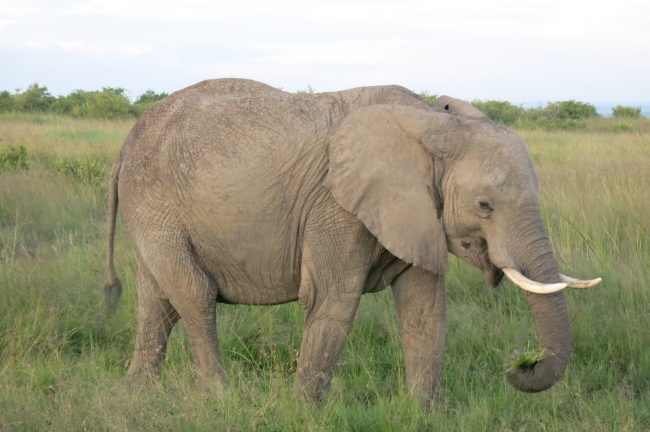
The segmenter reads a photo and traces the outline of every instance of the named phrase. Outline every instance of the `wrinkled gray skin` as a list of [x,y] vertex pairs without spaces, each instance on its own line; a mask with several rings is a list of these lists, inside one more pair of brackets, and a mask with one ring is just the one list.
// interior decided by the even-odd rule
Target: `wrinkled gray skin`
[[[269,305],[299,300],[304,308],[304,331],[297,372],[297,388],[316,401],[324,398],[362,294],[379,291],[391,284],[400,320],[408,387],[425,405],[432,399],[441,379],[446,319],[446,275],[448,250],[483,271],[489,284],[499,284],[502,267],[510,267],[539,282],[560,282],[540,213],[537,182],[531,160],[519,136],[493,123],[470,104],[445,96],[434,106],[402,87],[385,86],[311,95],[292,95],[250,80],[208,80],[170,95],[143,115],[125,141],[111,174],[107,300],[113,303],[119,298],[120,287],[113,264],[113,240],[118,196],[123,218],[138,251],[138,327],[136,347],[127,375],[136,381],[159,377],[169,334],[177,320],[183,318],[199,380],[222,389],[227,384],[217,341],[215,303]],[[513,386],[528,393],[547,389],[560,379],[570,355],[570,334],[564,295],[560,292],[548,295],[526,294],[541,335],[545,356],[535,367],[515,369],[506,377]]]

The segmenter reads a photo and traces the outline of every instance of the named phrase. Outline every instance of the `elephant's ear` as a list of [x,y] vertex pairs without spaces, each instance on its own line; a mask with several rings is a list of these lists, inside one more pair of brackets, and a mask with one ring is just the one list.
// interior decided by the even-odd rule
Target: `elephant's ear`
[[[348,115],[329,141],[329,169],[326,184],[333,196],[341,206],[358,217],[370,232],[377,237],[380,243],[396,257],[437,274],[446,274],[448,267],[446,238],[442,221],[442,201],[435,180],[441,175],[436,175],[434,157],[422,146],[420,133],[413,133],[412,123],[421,123],[415,119],[423,113],[420,109],[398,106],[376,105],[360,109]],[[402,122],[404,118],[410,119],[406,123]]]
[[479,120],[489,120],[489,117],[472,104],[462,100],[443,95],[437,99],[435,106],[443,109],[451,113],[456,114],[468,119]]

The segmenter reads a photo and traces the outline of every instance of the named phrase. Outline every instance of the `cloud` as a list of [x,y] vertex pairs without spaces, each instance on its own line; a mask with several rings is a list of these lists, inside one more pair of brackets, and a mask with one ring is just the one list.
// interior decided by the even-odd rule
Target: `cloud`
[[[650,33],[646,22],[650,7],[645,0],[619,0],[615,6],[594,1],[587,7],[570,2],[515,2],[511,0],[479,1],[383,0],[276,0],[272,2],[257,0],[62,0],[0,0],[0,56],[16,60],[0,64],[4,85],[25,87],[27,78],[39,73],[38,81],[54,85],[50,79],[57,70],[66,67],[56,58],[64,53],[74,69],[84,70],[89,83],[115,79],[124,87],[135,91],[155,80],[168,92],[204,78],[234,76],[253,78],[292,90],[310,85],[319,90],[332,90],[359,85],[391,83],[464,97],[526,99],[539,100],[552,97],[582,98],[590,91],[604,98],[603,92],[641,94],[644,83],[633,80],[650,73],[648,56],[643,56]],[[56,75],[62,86],[78,86],[78,81],[63,73]]]
[[56,47],[72,53],[97,55],[112,54],[127,56],[135,56],[154,52],[153,45],[139,45],[114,43],[104,44],[95,44],[84,41],[76,40],[67,40],[52,42],[41,40],[33,40],[25,42],[25,46],[33,50],[46,50]]
[[254,47],[269,53],[256,60],[260,62],[271,62],[285,64],[289,66],[300,64],[307,65],[324,65],[357,66],[361,65],[372,66],[378,66],[396,54],[399,50],[409,45],[409,41],[396,39],[386,39],[384,40],[354,40],[326,43],[261,44]]
[[105,54],[110,53],[128,56],[134,56],[153,52],[154,48],[150,45],[139,45],[114,43],[104,44],[95,44],[77,40],[75,41],[64,41],[56,42],[55,45],[65,50],[85,54]]

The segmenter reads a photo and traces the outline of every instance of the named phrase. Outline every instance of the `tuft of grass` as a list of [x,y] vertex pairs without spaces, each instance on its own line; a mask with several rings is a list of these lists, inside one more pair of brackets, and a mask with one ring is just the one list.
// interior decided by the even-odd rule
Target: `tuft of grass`
[[27,157],[27,149],[22,145],[16,146],[18,147],[10,146],[6,148],[0,148],[0,172],[7,171],[28,170]]
[[107,168],[103,162],[97,160],[83,159],[74,159],[62,158],[52,162],[52,168],[57,172],[61,173],[74,182],[94,186],[105,186],[108,175]]
[[510,372],[518,368],[530,368],[535,366],[542,360],[544,356],[545,350],[541,349],[531,349],[530,347],[526,350],[518,350],[511,356],[511,360],[510,364],[506,369],[506,373]]

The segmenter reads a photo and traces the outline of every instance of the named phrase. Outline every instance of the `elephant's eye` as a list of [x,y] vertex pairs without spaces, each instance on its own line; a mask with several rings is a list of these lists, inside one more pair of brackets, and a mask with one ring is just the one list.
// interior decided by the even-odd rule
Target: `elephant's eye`
[[486,217],[490,215],[490,214],[494,209],[493,205],[492,200],[486,197],[480,197],[477,199],[477,203],[481,213]]

